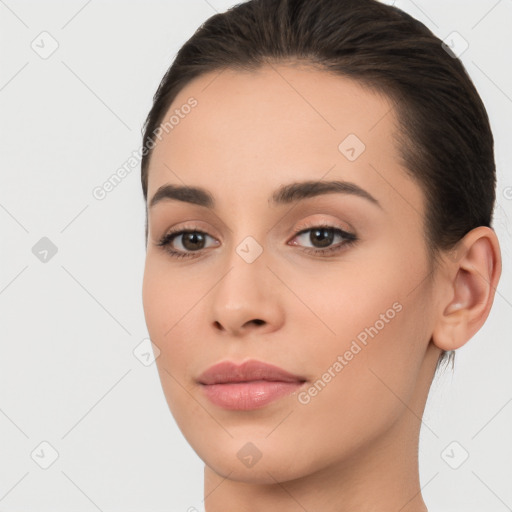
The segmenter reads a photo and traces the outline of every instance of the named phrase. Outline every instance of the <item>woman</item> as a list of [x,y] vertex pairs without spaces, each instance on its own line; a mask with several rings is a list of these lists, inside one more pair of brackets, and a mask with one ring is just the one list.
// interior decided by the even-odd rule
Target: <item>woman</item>
[[425,511],[418,476],[418,441],[424,407],[435,370],[482,327],[490,311],[501,272],[500,244],[491,225],[495,196],[495,170],[492,133],[483,103],[456,55],[419,22],[398,9],[372,0],[251,0],[210,18],[183,46],[159,86],[145,126],[142,184],[147,207],[146,232],[147,253],[143,287],[144,312],[151,339],[161,352],[156,364],[168,405],[186,439],[205,463],[205,511]]

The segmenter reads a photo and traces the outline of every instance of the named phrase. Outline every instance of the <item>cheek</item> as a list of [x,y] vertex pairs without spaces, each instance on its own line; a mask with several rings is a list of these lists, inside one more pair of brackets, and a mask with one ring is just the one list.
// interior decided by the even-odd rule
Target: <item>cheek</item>
[[194,273],[193,266],[178,270],[156,256],[148,256],[143,279],[142,296],[145,319],[149,335],[153,343],[159,348],[160,352],[156,362],[166,395],[181,394],[180,385],[187,389],[192,388],[191,378],[198,368],[204,367],[211,359],[205,342],[212,339],[212,332],[207,333],[206,310],[208,306],[208,296],[215,282],[215,275],[211,276]]
[[189,366],[195,344],[190,341],[190,330],[193,324],[193,307],[197,300],[197,290],[184,280],[175,272],[171,272],[158,262],[154,262],[148,257],[146,263],[142,288],[142,296],[144,312],[148,332],[152,341],[159,349],[160,353],[156,360],[156,364],[165,398],[169,408],[178,425],[187,432],[190,418],[199,415],[200,411],[195,411],[196,402],[190,399],[188,388],[190,384],[186,379],[185,371]]
[[146,324],[152,341],[159,346],[162,341],[162,334],[165,332],[168,321],[166,318],[173,309],[173,304],[168,302],[173,300],[173,296],[166,280],[165,275],[159,274],[159,271],[147,256],[142,288],[142,296],[143,306]]
[[[191,309],[196,301],[197,291],[183,280],[182,276],[175,272],[171,272],[157,261],[153,261],[148,255],[144,275],[142,289],[142,299],[146,324],[151,340],[157,345],[161,352],[157,362],[164,362],[166,367],[174,360],[181,357],[180,350],[182,344],[172,342],[180,338],[183,327],[187,318],[187,311]],[[170,358],[170,350],[172,346],[173,359]]]
[[406,256],[381,252],[381,257],[374,265],[351,265],[351,271],[332,274],[330,278],[302,279],[301,289],[308,292],[308,306],[322,322],[314,320],[306,321],[297,316],[300,332],[307,333],[303,340],[317,339],[313,347],[307,341],[302,345],[303,357],[309,361],[308,368],[318,383],[317,390],[312,390],[311,407],[318,407],[317,413],[330,415],[329,404],[338,404],[344,412],[350,411],[345,421],[363,425],[368,421],[370,426],[376,423],[377,411],[384,422],[386,417],[391,418],[403,405],[400,400],[407,401],[413,393],[429,338],[428,327],[428,301],[422,286],[416,287],[424,278],[421,267],[407,267]]

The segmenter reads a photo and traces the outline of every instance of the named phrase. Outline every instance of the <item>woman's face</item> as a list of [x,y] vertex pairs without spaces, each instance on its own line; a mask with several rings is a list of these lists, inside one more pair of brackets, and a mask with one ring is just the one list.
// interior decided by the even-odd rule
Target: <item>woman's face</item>
[[[399,162],[395,116],[387,99],[362,88],[357,82],[314,69],[281,65],[252,72],[226,71],[201,76],[180,91],[163,122],[173,115],[172,128],[157,141],[150,163],[148,189],[148,245],[143,287],[144,312],[151,339],[161,352],[156,362],[167,402],[184,436],[205,463],[219,475],[247,482],[271,483],[299,478],[336,464],[340,468],[369,451],[383,457],[419,429],[420,420],[439,351],[430,341],[440,303],[434,297],[423,232],[425,201],[419,186],[409,178]],[[247,382],[235,384],[217,371],[209,380],[201,376],[210,366],[226,361],[239,365],[251,359],[276,366],[293,375],[289,380],[271,373],[229,374]],[[211,198],[193,193],[171,194],[165,187],[201,187]],[[327,191],[310,184],[341,182]],[[189,232],[167,237],[168,245],[157,245],[172,230]]]

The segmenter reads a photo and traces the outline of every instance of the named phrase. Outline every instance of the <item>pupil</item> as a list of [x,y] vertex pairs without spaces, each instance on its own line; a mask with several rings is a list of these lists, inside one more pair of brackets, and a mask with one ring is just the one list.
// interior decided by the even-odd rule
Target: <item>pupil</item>
[[310,238],[312,243],[314,243],[313,236],[317,237],[320,242],[320,246],[323,247],[327,246],[332,242],[334,234],[332,229],[328,228],[322,228],[320,229],[316,229],[311,232]]
[[[188,233],[184,235],[183,243],[184,247],[190,250],[194,250],[199,248],[195,245],[199,242],[204,241],[203,239],[203,235],[199,233]],[[190,241],[192,246],[188,246]]]

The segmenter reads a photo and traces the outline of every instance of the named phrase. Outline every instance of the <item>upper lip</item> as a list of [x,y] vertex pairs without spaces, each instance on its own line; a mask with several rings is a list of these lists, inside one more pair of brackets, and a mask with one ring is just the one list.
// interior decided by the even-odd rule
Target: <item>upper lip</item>
[[258,380],[303,383],[306,379],[300,376],[290,373],[279,367],[270,364],[255,360],[249,360],[239,365],[230,361],[223,361],[210,367],[198,377],[198,382],[207,385],[238,382],[245,382]]

